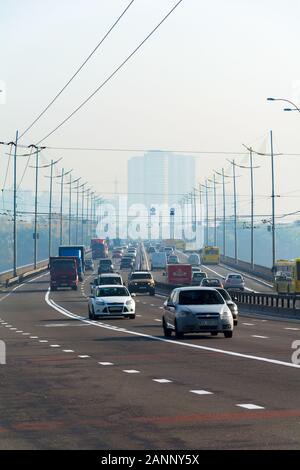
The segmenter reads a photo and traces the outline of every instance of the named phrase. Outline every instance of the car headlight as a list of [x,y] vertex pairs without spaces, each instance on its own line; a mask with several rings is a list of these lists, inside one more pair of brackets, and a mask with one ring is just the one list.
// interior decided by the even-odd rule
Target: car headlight
[[188,310],[183,310],[177,313],[178,318],[179,317],[187,317],[192,315],[192,312]]
[[105,302],[103,301],[96,301],[96,305],[101,306],[105,305]]
[[230,311],[228,310],[224,310],[221,314],[221,319],[229,319],[232,315]]
[[131,299],[126,301],[126,305],[133,305],[134,301]]

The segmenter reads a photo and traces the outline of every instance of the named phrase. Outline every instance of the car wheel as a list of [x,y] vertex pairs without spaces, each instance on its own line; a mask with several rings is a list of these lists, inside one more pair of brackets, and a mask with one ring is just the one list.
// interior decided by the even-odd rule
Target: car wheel
[[231,331],[225,331],[224,333],[224,337],[227,338],[232,338],[233,334],[233,332]]
[[135,314],[131,314],[127,317],[129,317],[129,319],[135,319]]
[[168,328],[167,327],[165,322],[163,319],[163,326],[164,336],[169,338],[170,336],[171,338],[172,333],[172,329]]
[[154,296],[155,294],[155,290],[150,290],[149,293],[150,296]]
[[184,337],[184,333],[179,331],[178,332],[177,323],[175,323],[175,337],[178,339],[182,339]]
[[78,290],[78,286],[74,286],[73,285],[72,290],[77,291]]
[[238,320],[234,320],[234,326],[237,326],[238,324]]
[[216,331],[212,332],[211,333],[212,336],[217,336],[218,334],[218,332],[214,332]]
[[56,291],[57,289],[57,288],[52,286],[50,289],[52,291]]

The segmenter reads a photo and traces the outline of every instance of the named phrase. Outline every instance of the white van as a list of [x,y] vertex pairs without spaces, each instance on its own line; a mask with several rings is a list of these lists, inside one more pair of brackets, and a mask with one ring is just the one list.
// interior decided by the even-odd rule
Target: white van
[[162,252],[154,252],[156,253],[151,253],[151,270],[160,269],[165,269],[167,264],[167,258],[166,253]]
[[196,253],[191,254],[188,258],[188,263],[192,265],[193,266],[199,266],[200,264],[200,258],[198,254]]

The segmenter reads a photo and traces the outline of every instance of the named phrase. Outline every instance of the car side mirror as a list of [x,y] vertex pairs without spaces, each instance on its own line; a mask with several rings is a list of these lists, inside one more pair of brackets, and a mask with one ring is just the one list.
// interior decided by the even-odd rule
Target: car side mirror
[[90,295],[89,298],[95,298],[95,296],[94,295]]
[[136,295],[137,294],[133,293],[132,292],[131,297],[136,297]]

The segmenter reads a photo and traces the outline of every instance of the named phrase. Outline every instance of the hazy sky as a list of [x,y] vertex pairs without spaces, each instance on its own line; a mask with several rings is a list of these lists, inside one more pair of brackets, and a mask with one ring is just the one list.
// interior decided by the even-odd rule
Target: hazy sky
[[[190,150],[208,152],[197,156],[199,182],[210,176],[213,169],[229,171],[227,155],[211,155],[212,151],[243,152],[242,142],[262,151],[269,151],[268,132],[274,130],[275,152],[300,153],[300,116],[297,112],[284,113],[282,104],[266,102],[268,96],[289,98],[300,105],[299,19],[300,5],[298,0],[185,0],[129,63],[75,116],[42,144],[57,147],[75,147]],[[13,140],[16,129],[22,132],[50,101],[94,47],[129,2],[122,0],[0,0],[0,87],[3,91],[0,103],[0,141]],[[25,144],[36,143],[58,124],[96,88],[151,30],[177,1],[175,0],[136,0],[113,32],[68,89],[21,141]],[[114,190],[114,180],[118,179],[118,190],[126,190],[126,164],[128,158],[142,152],[81,152],[52,150],[45,153],[47,159],[62,157],[65,169],[74,168],[74,176],[82,176],[100,193],[106,194]],[[276,199],[278,214],[299,209],[300,188],[299,183],[300,156],[283,156],[276,159],[276,193],[282,197]],[[270,213],[270,162],[268,157],[256,157],[256,163],[261,166],[256,172],[257,211]],[[238,189],[240,196],[240,210],[248,211],[249,189],[248,170],[239,171]],[[0,183],[3,187],[7,157],[1,147]],[[22,187],[26,189],[32,187],[32,169]],[[237,162],[248,162],[245,158],[236,156]],[[9,177],[6,187],[12,185]]]

